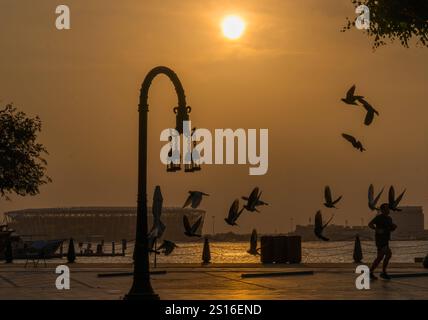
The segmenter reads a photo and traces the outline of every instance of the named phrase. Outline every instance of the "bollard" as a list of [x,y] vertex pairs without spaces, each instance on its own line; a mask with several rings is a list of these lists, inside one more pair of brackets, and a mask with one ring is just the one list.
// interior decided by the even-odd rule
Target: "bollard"
[[358,234],[357,233],[354,244],[353,259],[355,263],[361,263],[363,259],[363,254],[360,239]]
[[115,243],[116,242],[112,241],[112,256],[115,256]]
[[74,263],[76,259],[75,249],[74,246],[74,242],[73,238],[70,238],[69,243],[68,249],[67,256],[68,263]]
[[208,238],[205,238],[205,240],[203,248],[202,258],[203,264],[209,264],[211,259],[210,249],[209,244]]

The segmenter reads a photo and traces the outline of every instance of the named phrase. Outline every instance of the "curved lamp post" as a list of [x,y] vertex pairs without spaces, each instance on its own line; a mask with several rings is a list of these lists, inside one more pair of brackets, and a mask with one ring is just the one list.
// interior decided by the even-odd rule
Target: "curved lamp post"
[[[178,98],[178,106],[173,109],[176,116],[176,129],[180,134],[183,133],[183,121],[188,121],[191,108],[186,105],[186,100],[184,90],[180,81],[175,72],[168,68],[163,66],[158,66],[151,70],[146,76],[141,86],[139,105],[139,139],[138,162],[138,181],[137,216],[136,236],[135,245],[133,283],[129,292],[124,298],[129,300],[134,299],[154,300],[160,298],[153,290],[150,282],[149,263],[148,233],[147,210],[147,136],[148,102],[148,91],[153,80],[157,75],[162,74],[166,75],[174,85]],[[176,171],[180,168],[174,167],[174,170],[167,171]]]

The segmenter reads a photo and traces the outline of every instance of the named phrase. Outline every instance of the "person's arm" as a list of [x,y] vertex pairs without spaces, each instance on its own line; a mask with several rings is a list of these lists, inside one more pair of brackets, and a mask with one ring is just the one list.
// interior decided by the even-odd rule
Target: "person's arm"
[[389,227],[390,231],[395,231],[397,227],[397,225],[393,223],[392,219],[390,219],[390,223]]
[[370,229],[375,229],[376,227],[376,218],[378,217],[373,218],[369,223],[368,226]]

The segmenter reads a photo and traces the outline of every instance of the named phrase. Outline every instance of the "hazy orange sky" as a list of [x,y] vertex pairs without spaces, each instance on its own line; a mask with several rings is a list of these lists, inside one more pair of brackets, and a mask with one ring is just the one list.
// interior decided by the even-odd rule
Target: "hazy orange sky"
[[[398,191],[408,188],[402,205],[428,205],[428,109],[426,96],[428,87],[428,49],[414,47],[406,49],[396,44],[389,44],[373,52],[372,41],[361,31],[339,32],[348,17],[355,17],[351,1],[295,1],[273,0],[258,1],[186,0],[140,1],[59,1],[2,0],[0,4],[0,100],[3,105],[11,102],[30,115],[39,115],[44,123],[40,139],[50,151],[48,171],[54,182],[41,188],[41,195],[0,202],[0,212],[16,209],[67,206],[133,206],[136,200],[137,164],[137,109],[140,84],[149,70],[158,65],[168,66],[177,72],[185,88],[188,104],[193,107],[191,118],[194,125],[203,128],[269,128],[269,170],[266,176],[248,176],[248,166],[204,166],[200,174],[167,173],[159,158],[161,129],[174,126],[173,108],[176,104],[175,92],[166,77],[158,77],[150,90],[149,137],[149,204],[156,184],[161,185],[165,205],[182,205],[189,190],[200,190],[212,194],[200,206],[208,211],[204,231],[211,232],[212,216],[216,216],[216,231],[250,232],[254,226],[261,232],[289,232],[291,217],[295,223],[304,224],[322,207],[324,186],[329,183],[334,193],[345,195],[336,213],[335,224],[361,224],[361,217],[366,221],[374,214],[368,211],[366,197],[368,185],[374,182],[376,189],[394,184]],[[270,206],[262,208],[262,213],[245,213],[233,229],[222,221],[234,199],[249,193],[254,186],[259,186]],[[358,89],[382,114],[370,127],[363,126],[364,112],[343,104],[340,99],[354,82]],[[221,19],[228,13],[238,14],[247,21],[247,31],[240,40],[232,42],[222,37],[219,26]],[[58,31],[55,27],[55,6],[66,3],[71,8],[71,31]],[[349,132],[361,139],[367,148],[367,152],[359,154],[339,136],[343,132]]]

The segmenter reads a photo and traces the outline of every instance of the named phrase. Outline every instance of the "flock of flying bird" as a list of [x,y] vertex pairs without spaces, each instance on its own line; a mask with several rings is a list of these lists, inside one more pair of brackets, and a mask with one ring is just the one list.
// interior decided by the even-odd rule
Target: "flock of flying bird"
[[[269,204],[260,199],[262,194],[256,186],[248,197],[244,196],[241,198],[247,202],[240,209],[240,204],[239,199],[235,199],[229,209],[228,215],[224,220],[229,226],[238,226],[237,221],[245,209],[247,212],[259,212],[258,207],[267,205]],[[183,222],[185,230],[185,235],[191,237],[199,237],[202,236],[196,233],[200,226],[202,221],[202,216],[195,223],[191,225],[187,216],[183,215]],[[190,205],[192,208],[196,209],[201,202],[203,196],[207,196],[209,195],[199,191],[189,191],[189,195],[183,207],[184,208]],[[254,229],[251,236],[250,243],[250,248],[247,252],[253,255],[259,255],[259,250],[257,247],[257,231]]]
[[[228,215],[224,220],[228,224],[232,226],[236,226],[238,218],[240,217],[244,209],[250,212],[259,212],[257,207],[265,205],[269,205],[260,199],[262,192],[259,192],[259,188],[255,187],[252,191],[248,198],[244,196],[241,198],[246,201],[246,202],[240,210],[239,199],[235,199],[232,204],[229,210]],[[183,217],[183,222],[185,230],[185,235],[191,237],[201,237],[201,235],[196,233],[200,226],[202,222],[202,216],[195,222],[191,225],[187,216],[185,214]],[[209,196],[208,194],[198,191],[189,191],[189,195],[183,206],[184,209],[190,205],[193,209],[198,208],[202,200],[203,196]]]
[[[334,213],[326,223],[323,223],[323,220],[321,210],[318,210],[315,215],[314,232],[316,236],[320,239],[324,241],[328,241],[330,240],[323,235],[323,230],[327,227],[334,217]],[[388,196],[388,205],[390,210],[395,211],[400,211],[402,210],[398,207],[406,191],[405,189],[398,197],[395,197],[395,190],[394,186],[390,186]],[[368,190],[368,207],[373,211],[379,211],[378,203],[383,192],[384,188],[374,197],[374,187],[371,183]],[[334,200],[332,196],[330,187],[326,185],[324,192],[324,198],[325,200],[324,207],[338,209],[336,206],[342,198],[342,196],[340,196]]]
[[[356,86],[354,85],[346,92],[346,97],[341,99],[345,103],[349,105],[358,106],[358,101],[367,112],[363,123],[367,126],[371,125],[375,116],[379,116],[379,112],[368,102],[364,98],[363,96],[355,95]],[[322,212],[318,210],[315,216],[314,233],[318,238],[324,241],[330,241],[323,234],[324,229],[327,227],[334,217],[334,213],[326,223],[323,223]],[[401,211],[398,206],[402,199],[406,190],[404,190],[396,199],[395,194],[395,190],[392,185],[389,190],[388,201],[389,209],[393,211]],[[371,183],[368,190],[368,205],[371,211],[379,211],[377,204],[384,190],[384,188],[374,197],[374,187]],[[328,208],[333,208],[337,209],[336,204],[343,198],[340,196],[334,200],[333,199],[330,187],[326,185],[324,192],[324,197],[325,201],[324,206]],[[352,135],[343,133],[342,137],[352,144],[353,147],[361,152],[366,151],[361,142]]]
[[[154,218],[153,221],[153,226],[148,236],[150,252],[157,254],[164,253],[162,254],[168,255],[172,253],[174,249],[178,247],[174,242],[165,239],[162,244],[156,249],[156,240],[161,237],[165,230],[165,226],[160,219],[162,198],[159,187],[156,187],[152,209]],[[244,209],[250,212],[259,212],[258,207],[267,205],[269,204],[260,199],[262,194],[256,186],[248,197],[244,196],[241,198],[246,201],[242,208],[240,208],[239,198],[234,200],[229,210],[227,217],[224,219],[227,224],[233,226],[237,226],[237,221]],[[202,237],[198,232],[202,223],[202,217],[199,217],[196,221],[191,224],[189,219],[185,214],[183,217],[184,234],[189,237]],[[189,194],[183,206],[184,209],[189,206],[194,209],[197,209],[205,196],[209,196],[209,194],[199,191],[188,191]],[[258,255],[257,242],[257,231],[254,229],[251,236],[249,254]]]
[[[162,252],[166,255],[170,255],[177,246],[173,241],[165,240],[159,248],[153,250],[153,246],[157,238],[160,238],[166,228],[160,220],[160,215],[161,209],[158,208],[161,203],[162,197],[160,193],[160,188],[156,187],[155,192],[153,208],[154,221],[152,230],[149,234],[149,244],[151,251],[157,254]],[[257,186],[252,191],[249,197],[242,197],[246,202],[241,209],[239,199],[235,199],[230,207],[227,217],[224,220],[228,225],[237,226],[237,221],[245,209],[247,212],[259,212],[257,207],[269,204],[260,199],[262,193]],[[356,86],[354,85],[346,92],[346,97],[341,99],[345,103],[352,106],[359,106],[359,104],[365,109],[366,115],[363,123],[367,126],[371,125],[374,119],[379,113],[370,103],[365,100],[364,96],[355,95]],[[334,217],[334,213],[326,223],[323,222],[321,210],[318,210],[315,215],[314,232],[317,237],[325,242],[330,240],[322,234]],[[198,234],[202,221],[202,216],[191,225],[188,217],[183,215],[184,234],[189,237],[202,237]],[[183,206],[184,209],[189,206],[194,209],[198,208],[201,203],[204,196],[210,195],[200,191],[188,191],[189,194]],[[330,187],[326,186],[324,190],[324,207],[331,209],[339,209],[335,206],[341,201],[342,195],[334,199]],[[404,196],[405,190],[397,197],[395,197],[395,190],[392,185],[389,190],[388,199],[388,204],[391,211],[401,211],[398,206]],[[373,211],[379,211],[378,203],[383,192],[384,188],[374,197],[374,187],[371,183],[368,190],[368,207]],[[343,133],[342,137],[352,144],[353,147],[361,152],[366,151],[361,142],[352,135]],[[257,233],[255,229],[252,232],[250,242],[250,248],[247,252],[253,255],[259,255],[259,250],[257,247]]]
[[[359,106],[358,101],[366,111],[366,115],[363,123],[367,126],[371,125],[374,119],[375,115],[379,116],[379,112],[368,102],[364,98],[363,96],[355,95],[355,91],[356,87],[354,84],[347,92],[346,97],[341,99],[345,103],[352,106]],[[349,134],[343,133],[342,136],[344,139],[351,143],[353,147],[361,152],[366,151],[361,141]]]

